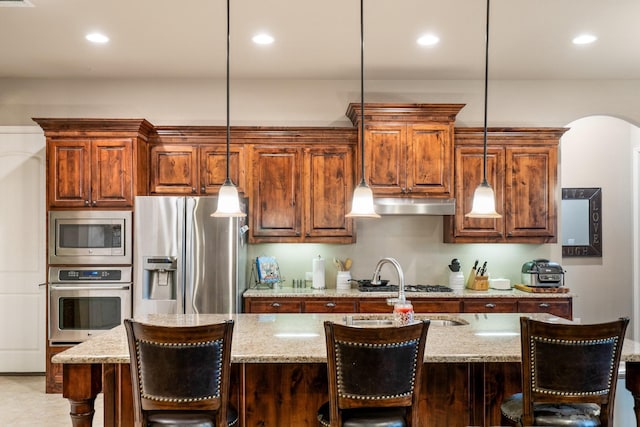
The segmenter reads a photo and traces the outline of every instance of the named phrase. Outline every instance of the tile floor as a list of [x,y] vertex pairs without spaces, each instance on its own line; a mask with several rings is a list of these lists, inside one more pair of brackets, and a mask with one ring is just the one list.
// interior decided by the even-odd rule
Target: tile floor
[[[69,405],[67,400],[63,398],[61,394],[45,394],[45,377],[41,375],[27,375],[23,376],[5,375],[0,375],[0,426],[5,427],[64,426],[71,426],[71,421],[69,415]],[[96,413],[94,417],[93,426],[103,426],[102,403],[102,395],[98,395],[95,406]]]

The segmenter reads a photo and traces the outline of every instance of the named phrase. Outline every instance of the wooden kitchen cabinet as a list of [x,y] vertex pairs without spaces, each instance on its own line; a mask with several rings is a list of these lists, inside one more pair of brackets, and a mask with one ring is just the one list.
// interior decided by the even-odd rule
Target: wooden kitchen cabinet
[[353,313],[357,312],[357,305],[355,300],[346,300],[339,298],[341,299],[331,299],[327,300],[319,299],[308,300],[304,301],[304,313]]
[[547,313],[572,320],[572,300],[569,298],[546,298],[548,299],[540,298],[538,299],[522,299],[518,301],[518,312],[525,313]]
[[[365,170],[367,181],[376,196],[436,197],[451,198],[453,193],[453,137],[455,116],[463,106],[462,104],[365,104]],[[350,104],[346,114],[357,127],[361,125],[360,104]]]
[[[488,296],[430,297],[418,297],[408,294],[406,298],[412,302],[415,313],[547,313],[572,320],[572,297],[535,297],[531,296],[513,297]],[[324,298],[316,297],[295,297],[252,296],[244,298],[245,313],[266,313],[289,312],[322,313],[392,313],[392,307],[388,305],[386,297],[373,298],[347,297]]]
[[450,243],[557,243],[558,155],[558,141],[567,128],[503,128],[489,129],[487,149],[487,180],[494,190],[497,212],[503,216],[498,219],[481,219],[464,217],[471,210],[473,194],[483,177],[483,128],[457,128],[455,132],[455,187],[456,209],[455,216],[444,216],[444,241]]
[[33,119],[43,128],[47,141],[47,205],[53,208],[130,208],[133,204],[133,196],[147,193],[146,169],[147,141],[152,128],[151,124],[141,119],[104,120],[94,119]]
[[54,346],[46,345],[46,376],[45,393],[62,393],[62,380],[63,374],[62,365],[51,363],[51,358],[55,355],[72,347],[72,346]]
[[[173,194],[216,195],[226,178],[226,144],[207,144],[203,145],[155,145],[151,147],[150,162],[150,194]],[[230,177],[240,193],[245,193],[244,146],[235,144],[229,148],[229,163]]]
[[250,313],[302,313],[302,301],[298,299],[290,299],[280,298],[278,299],[245,299],[245,312]]
[[251,153],[252,177],[251,191],[252,205],[250,217],[250,238],[252,243],[278,242],[305,242],[350,243],[355,241],[353,221],[344,217],[348,210],[353,189],[353,146],[344,145],[262,146],[254,146]]
[[469,298],[462,301],[463,312],[468,313],[489,313],[493,312],[498,313],[513,313],[518,311],[518,302],[514,299],[491,299]]

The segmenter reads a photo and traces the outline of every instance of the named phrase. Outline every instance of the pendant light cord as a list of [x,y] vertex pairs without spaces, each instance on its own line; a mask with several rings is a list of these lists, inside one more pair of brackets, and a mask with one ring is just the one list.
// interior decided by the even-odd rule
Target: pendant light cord
[[230,0],[227,0],[227,30],[226,53],[226,161],[226,179],[225,183],[230,183],[230,164],[229,166],[230,158],[230,82],[229,84],[230,67]]
[[365,115],[364,100],[364,28],[363,5],[364,0],[360,0],[360,38],[361,56],[360,60],[361,70],[361,115],[361,180],[360,184],[366,184],[365,175],[365,155],[364,151],[365,129],[365,123],[364,119]]
[[483,184],[488,186],[487,175],[487,121],[488,99],[488,69],[489,47],[489,30],[490,0],[487,0],[486,17],[486,33],[485,56],[484,96],[484,124],[483,143],[484,147],[483,170]]

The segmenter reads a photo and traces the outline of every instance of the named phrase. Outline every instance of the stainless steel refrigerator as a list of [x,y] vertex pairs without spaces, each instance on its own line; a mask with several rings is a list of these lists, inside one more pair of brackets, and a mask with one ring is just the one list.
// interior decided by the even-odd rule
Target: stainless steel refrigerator
[[[242,293],[246,286],[247,252],[247,231],[246,218],[214,218],[209,215],[217,209],[217,197],[189,197],[140,196],[135,198],[134,229],[134,257],[133,316],[155,313],[236,313],[242,310]],[[246,212],[247,202],[242,200],[242,208]]]

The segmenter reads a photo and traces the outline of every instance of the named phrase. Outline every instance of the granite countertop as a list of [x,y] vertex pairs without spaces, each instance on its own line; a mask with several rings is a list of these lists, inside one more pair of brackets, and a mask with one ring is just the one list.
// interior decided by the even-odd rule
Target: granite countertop
[[[268,289],[250,288],[244,291],[243,297],[272,297],[285,298],[289,297],[322,298],[387,298],[398,294],[396,292],[361,292],[357,288],[353,288],[346,290],[339,290],[332,288],[319,290],[311,288],[278,287],[273,289],[267,288]],[[489,297],[502,298],[576,298],[575,294],[570,292],[562,293],[542,292],[538,293],[526,292],[517,289],[505,290],[498,290],[490,289],[486,291],[480,291],[466,289],[450,292],[406,292],[407,299],[416,298],[485,298]]]
[[[136,320],[170,326],[204,324],[233,318],[235,322],[232,349],[232,363],[326,363],[326,354],[323,324],[325,320],[344,322],[346,314],[256,314],[218,315],[173,315],[166,314],[145,316]],[[492,314],[416,314],[417,319],[430,318],[433,322],[429,329],[425,357],[426,362],[440,363],[493,362],[520,362],[519,321],[520,314]],[[130,363],[124,327],[119,326],[53,356],[52,362],[73,364],[88,363]],[[626,339],[622,360],[640,362],[640,344]],[[568,320],[545,314],[532,314],[535,319],[556,322],[569,322]],[[373,319],[390,318],[390,315],[354,314],[354,319]],[[442,326],[435,320],[455,320],[463,324],[459,326]]]

